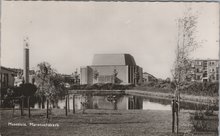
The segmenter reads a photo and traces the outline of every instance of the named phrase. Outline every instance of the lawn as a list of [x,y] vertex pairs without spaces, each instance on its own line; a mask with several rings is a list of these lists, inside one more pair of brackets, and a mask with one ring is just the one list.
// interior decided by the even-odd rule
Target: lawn
[[[87,109],[85,114],[82,114],[82,111],[78,111],[74,114],[70,111],[66,117],[65,115],[65,111],[60,109],[53,109],[50,119],[46,119],[46,110],[31,110],[32,115],[30,119],[28,118],[26,110],[26,116],[20,116],[19,110],[15,111],[14,116],[12,116],[12,110],[1,110],[1,130],[0,128],[1,135],[16,136],[25,135],[38,136],[42,135],[43,136],[47,135],[50,136],[59,136],[61,135],[66,136],[70,135],[85,136],[122,136],[120,135],[133,136],[135,135],[140,136],[164,136],[175,135],[171,133],[171,111],[164,111],[142,110],[93,110]],[[192,126],[190,122],[190,111],[180,111],[180,135],[191,135]],[[54,124],[58,124],[59,126],[52,127],[46,126],[29,126],[29,123],[40,124],[44,124],[48,123]],[[27,126],[9,126],[8,124],[9,122],[16,123],[20,123],[27,124]],[[215,135],[213,132],[211,135]]]

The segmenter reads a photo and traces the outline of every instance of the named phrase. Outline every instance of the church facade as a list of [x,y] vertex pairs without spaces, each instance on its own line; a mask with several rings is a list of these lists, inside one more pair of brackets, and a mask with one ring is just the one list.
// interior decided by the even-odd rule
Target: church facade
[[137,65],[133,57],[129,54],[95,54],[93,58],[93,61],[91,66],[81,67],[80,70],[80,84],[87,84],[106,83],[129,84],[141,84],[142,82],[142,75],[143,71],[142,68]]

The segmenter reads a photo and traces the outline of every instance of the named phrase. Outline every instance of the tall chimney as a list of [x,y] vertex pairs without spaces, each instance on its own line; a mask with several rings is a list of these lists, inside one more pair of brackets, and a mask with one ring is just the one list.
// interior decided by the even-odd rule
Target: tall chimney
[[25,39],[24,40],[24,67],[23,71],[24,79],[24,83],[29,83],[29,47],[28,38],[27,38]]

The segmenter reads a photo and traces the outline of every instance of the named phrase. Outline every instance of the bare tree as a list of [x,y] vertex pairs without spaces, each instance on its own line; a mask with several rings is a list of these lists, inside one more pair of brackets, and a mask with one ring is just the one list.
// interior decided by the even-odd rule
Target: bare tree
[[172,70],[172,73],[174,80],[176,88],[175,93],[175,98],[176,96],[179,101],[179,99],[180,92],[179,91],[183,84],[185,82],[191,78],[192,76],[191,66],[192,60],[190,55],[195,49],[199,47],[199,43],[196,38],[196,33],[198,16],[194,14],[191,12],[191,8],[188,8],[187,13],[186,11],[183,17],[178,19],[177,21],[178,27],[177,46],[176,51],[176,57],[174,62],[174,66]]
[[197,14],[193,14],[191,10],[191,8],[188,8],[183,17],[178,19],[177,22],[178,26],[177,45],[176,52],[176,57],[174,62],[174,66],[172,70],[171,69],[174,80],[175,86],[174,98],[173,103],[174,109],[173,107],[173,124],[173,129],[175,125],[175,115],[174,113],[176,113],[177,133],[178,133],[179,124],[179,120],[178,113],[180,109],[179,100],[180,102],[180,89],[184,87],[184,83],[191,79],[192,78],[192,74],[191,63],[192,63],[191,54],[197,47],[198,49],[199,43],[196,37],[197,22],[198,18]]

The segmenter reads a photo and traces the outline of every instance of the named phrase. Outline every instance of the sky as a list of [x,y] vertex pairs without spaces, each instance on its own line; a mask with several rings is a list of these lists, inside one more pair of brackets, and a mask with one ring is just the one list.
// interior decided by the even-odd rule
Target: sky
[[28,36],[30,47],[30,68],[34,70],[39,62],[48,61],[59,73],[70,74],[82,66],[92,65],[92,61],[93,55],[99,53],[129,53],[134,57],[136,64],[142,67],[144,72],[148,72],[158,78],[164,78],[171,77],[171,70],[175,56],[175,51],[177,40],[177,19],[183,17],[183,13],[190,7],[192,8],[192,14],[198,15],[198,20],[196,36],[198,42],[203,41],[198,49],[191,54],[192,58],[207,59],[217,59],[219,50],[219,4],[215,3],[171,2],[78,2],[30,1],[2,1],[1,26],[2,31],[1,36],[1,65],[6,67],[19,68],[23,68],[23,39]]

